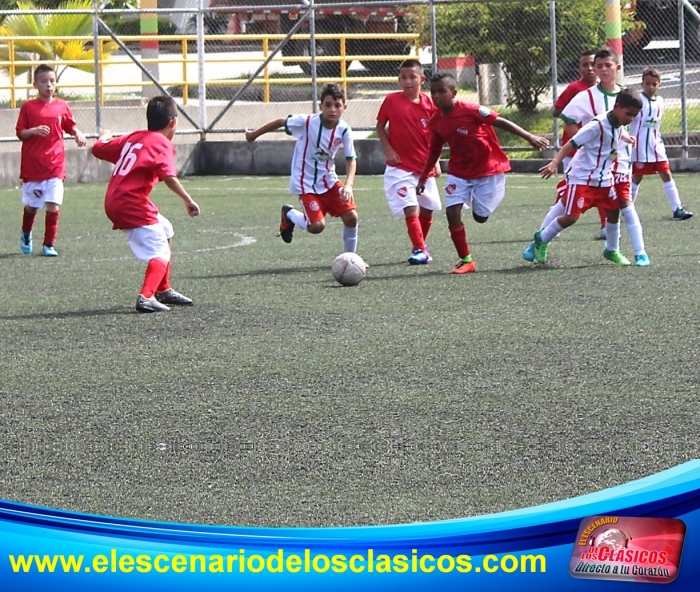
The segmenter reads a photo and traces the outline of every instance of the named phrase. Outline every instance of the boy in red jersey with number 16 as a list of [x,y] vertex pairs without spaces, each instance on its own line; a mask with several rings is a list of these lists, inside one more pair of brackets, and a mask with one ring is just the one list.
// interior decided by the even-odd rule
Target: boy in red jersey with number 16
[[170,284],[171,239],[174,233],[172,225],[158,210],[149,197],[150,192],[161,179],[169,189],[183,199],[188,214],[193,217],[200,213],[199,206],[192,199],[177,178],[172,140],[177,130],[177,108],[173,99],[166,96],[158,96],[151,99],[147,106],[147,115],[148,130],[140,130],[113,140],[110,130],[103,130],[92,150],[94,156],[115,164],[105,197],[105,212],[113,224],[113,229],[124,231],[129,245],[137,258],[147,264],[144,281],[136,303],[136,311],[144,313],[169,311],[168,304],[181,305],[192,305],[192,300],[175,291]]
[[457,100],[456,82],[452,74],[440,73],[431,78],[431,96],[438,110],[430,121],[431,139],[430,153],[420,177],[416,191],[419,196],[425,190],[427,178],[438,159],[445,143],[449,144],[450,154],[445,190],[446,212],[450,234],[460,259],[452,273],[459,274],[474,272],[476,268],[471,256],[461,215],[464,205],[471,206],[474,220],[479,223],[485,223],[501,203],[505,194],[505,173],[511,170],[510,162],[500,146],[494,126],[521,137],[538,150],[544,150],[550,145],[547,139],[530,133],[487,107]]
[[79,129],[67,102],[54,96],[57,82],[54,68],[45,64],[37,67],[34,73],[34,85],[39,93],[38,98],[24,102],[21,107],[16,126],[17,137],[22,141],[21,158],[22,200],[24,207],[20,245],[21,253],[31,254],[33,249],[32,231],[38,208],[46,208],[45,231],[42,251],[44,256],[55,257],[59,255],[55,248],[60,208],[64,194],[63,182],[66,176],[64,143],[63,138],[64,132],[74,136],[78,147],[86,146],[86,139]]
[[404,217],[413,252],[407,262],[412,265],[432,263],[432,259],[425,244],[433,219],[433,211],[442,209],[438,190],[434,175],[440,175],[439,164],[427,179],[425,191],[420,195],[415,194],[419,177],[429,153],[430,139],[428,123],[436,109],[431,98],[420,90],[425,79],[422,66],[417,59],[408,59],[401,63],[399,70],[399,84],[402,90],[388,94],[381,105],[377,118],[376,131],[386,153],[386,169],[384,175],[384,191],[392,213],[396,218]]

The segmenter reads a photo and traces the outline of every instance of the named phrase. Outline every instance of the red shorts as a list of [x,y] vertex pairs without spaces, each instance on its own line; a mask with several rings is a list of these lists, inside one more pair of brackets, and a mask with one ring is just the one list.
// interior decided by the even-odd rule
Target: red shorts
[[557,194],[556,198],[555,203],[561,200],[564,200],[566,196],[566,192],[567,184],[565,178],[557,184],[556,189]]
[[616,195],[618,200],[623,200],[632,201],[631,192],[631,185],[630,180],[628,175],[616,174],[614,182],[614,192]]
[[613,187],[594,187],[586,185],[568,185],[566,197],[566,214],[578,217],[592,207],[599,207],[605,210],[619,210],[619,205],[616,194]]
[[650,162],[646,163],[642,162],[638,162],[634,163],[633,174],[641,176],[650,175],[663,172],[670,172],[670,166],[668,161],[661,161],[659,162]]
[[339,217],[343,212],[357,209],[353,198],[344,202],[341,198],[341,193],[344,186],[338,181],[330,190],[322,194],[301,194],[299,198],[304,210],[305,216],[310,223],[314,223],[324,219],[327,213],[333,217]]

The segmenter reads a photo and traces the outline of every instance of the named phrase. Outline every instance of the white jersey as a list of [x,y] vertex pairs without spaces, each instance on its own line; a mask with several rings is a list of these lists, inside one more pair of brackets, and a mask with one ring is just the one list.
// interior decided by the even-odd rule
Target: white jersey
[[346,159],[355,159],[356,155],[349,125],[340,119],[334,128],[324,127],[320,114],[305,115],[288,115],[285,124],[285,131],[297,139],[292,161],[289,192],[295,194],[323,194],[330,190],[339,180],[335,168],[335,157],[342,144]]
[[595,187],[608,187],[614,185],[614,167],[618,154],[618,147],[621,141],[622,127],[613,125],[608,114],[603,114],[595,117],[575,134],[571,141],[578,149],[565,173],[567,185],[587,185]]
[[665,107],[663,98],[659,96],[652,99],[641,93],[643,108],[631,125],[631,135],[636,138],[636,145],[632,151],[632,158],[633,162],[651,163],[656,162],[663,162],[668,160],[665,146],[662,138],[660,129]]
[[[602,89],[599,84],[577,94],[563,110],[560,118],[567,123],[583,126],[590,122],[595,117],[611,111],[614,106],[618,93],[611,93]],[[631,153],[629,145],[622,141],[618,151],[618,158],[614,172],[618,174],[629,174]]]

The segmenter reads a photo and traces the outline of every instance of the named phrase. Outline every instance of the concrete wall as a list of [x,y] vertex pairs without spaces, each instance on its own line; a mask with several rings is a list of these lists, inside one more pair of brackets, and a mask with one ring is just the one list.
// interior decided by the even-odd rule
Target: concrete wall
[[[238,141],[207,141],[197,143],[177,145],[177,165],[180,176],[203,175],[288,175],[294,141],[257,141],[251,144]],[[111,173],[111,165],[93,157],[89,149],[71,148],[66,149],[67,182],[107,182]],[[358,153],[358,174],[382,174],[384,169],[384,153],[378,139],[356,140],[356,149]],[[0,185],[19,185],[20,150],[17,144],[17,150],[0,151]],[[512,160],[513,171],[535,174],[546,161],[537,159],[525,160]],[[700,157],[686,159],[672,158],[671,164],[673,172],[686,171],[700,171]],[[345,171],[345,160],[341,153],[336,162],[338,170],[342,175]],[[670,149],[671,157],[675,153]]]

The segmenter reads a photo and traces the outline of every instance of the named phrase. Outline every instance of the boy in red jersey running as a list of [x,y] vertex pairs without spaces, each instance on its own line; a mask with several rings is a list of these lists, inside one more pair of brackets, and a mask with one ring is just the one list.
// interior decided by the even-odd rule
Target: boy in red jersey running
[[452,74],[438,73],[431,78],[431,96],[438,110],[429,123],[431,134],[430,152],[420,177],[416,191],[419,196],[424,192],[428,176],[438,160],[444,144],[449,144],[450,154],[445,190],[446,212],[450,234],[460,259],[452,273],[459,274],[474,272],[476,268],[471,256],[461,215],[464,205],[471,206],[474,220],[484,224],[500,204],[505,194],[505,173],[511,170],[510,163],[500,146],[494,126],[523,138],[536,149],[543,150],[549,146],[548,140],[530,133],[487,107],[456,100],[456,82]]
[[39,92],[38,98],[24,102],[21,107],[16,126],[17,137],[22,141],[21,156],[22,202],[24,206],[20,245],[21,253],[31,254],[33,249],[32,231],[38,208],[46,208],[45,233],[43,243],[43,256],[56,257],[58,253],[55,248],[60,208],[64,195],[63,182],[66,176],[63,134],[67,133],[74,136],[78,147],[86,146],[86,138],[79,129],[67,102],[54,96],[56,89],[56,77],[54,69],[47,65],[39,65],[34,72],[34,86]]
[[413,248],[407,263],[414,265],[432,263],[432,258],[425,244],[433,219],[433,211],[442,209],[435,177],[440,174],[439,163],[427,179],[425,191],[420,195],[416,195],[416,186],[429,152],[430,140],[428,122],[436,109],[430,97],[420,91],[425,78],[421,63],[415,59],[408,59],[401,63],[399,77],[401,91],[391,93],[384,99],[377,116],[376,131],[386,153],[386,169],[384,175],[384,191],[392,213],[396,218],[404,217],[409,237]]
[[140,130],[113,140],[110,130],[103,130],[92,150],[94,156],[115,164],[105,197],[105,211],[115,230],[123,230],[134,255],[147,265],[144,281],[136,302],[136,311],[144,313],[169,311],[168,304],[181,305],[192,305],[192,300],[175,291],[170,284],[171,239],[174,233],[172,225],[158,210],[149,197],[150,192],[161,179],[169,189],[183,199],[188,214],[193,217],[200,213],[199,206],[192,199],[177,178],[172,140],[177,130],[177,108],[173,99],[166,96],[158,96],[151,99],[147,106],[147,115],[148,130]]

